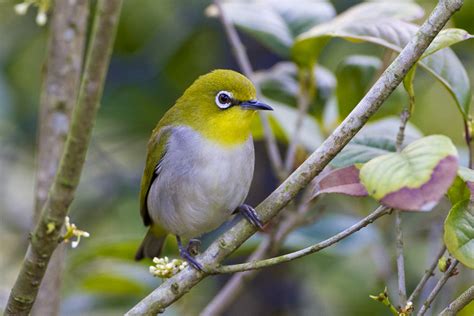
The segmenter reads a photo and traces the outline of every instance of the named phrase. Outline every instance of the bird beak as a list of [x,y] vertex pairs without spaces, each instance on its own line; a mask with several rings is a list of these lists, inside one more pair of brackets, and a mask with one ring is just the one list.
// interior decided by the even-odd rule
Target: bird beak
[[245,101],[240,103],[239,105],[244,109],[261,110],[268,110],[273,111],[273,108],[268,105],[257,100],[248,100],[250,101]]

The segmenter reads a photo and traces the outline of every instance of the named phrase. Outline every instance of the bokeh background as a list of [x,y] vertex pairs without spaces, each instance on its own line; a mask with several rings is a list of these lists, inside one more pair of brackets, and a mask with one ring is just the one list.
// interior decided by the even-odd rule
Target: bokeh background
[[[68,250],[61,315],[120,315],[162,282],[148,274],[148,262],[136,263],[131,259],[145,232],[138,210],[139,183],[144,163],[146,143],[153,127],[174,101],[197,76],[217,68],[238,68],[219,20],[204,15],[210,0],[125,0],[116,42],[102,103],[92,138],[82,179],[70,213],[73,222],[91,234],[91,238],[83,240],[77,249]],[[31,229],[35,172],[35,152],[37,120],[42,68],[46,50],[48,27],[40,27],[34,23],[34,9],[25,16],[17,16],[13,10],[14,1],[4,0],[0,2],[0,310],[4,307],[27,246],[27,232]],[[394,296],[396,292],[393,219],[388,217],[334,247],[291,263],[267,269],[248,285],[244,294],[231,309],[227,315],[314,315],[316,310],[320,315],[380,315],[389,313],[383,306],[369,299],[368,294],[378,294],[386,284]],[[451,137],[466,162],[461,115],[455,109],[454,101],[445,89],[424,71],[419,71],[415,84],[417,97],[416,109],[412,121],[423,134],[441,133]],[[439,247],[443,220],[450,206],[444,202],[429,214],[405,214],[406,259],[408,289],[412,291],[430,260]],[[296,231],[289,236],[283,251],[296,250],[340,231],[371,210],[376,205],[372,200],[333,196],[323,198],[316,207],[325,211],[317,223]],[[196,315],[224,284],[228,276],[210,277],[166,311],[167,315]],[[346,56],[358,54],[382,57],[383,50],[371,44],[357,44],[335,39],[324,50],[319,62],[335,74]],[[276,185],[263,147],[257,136],[257,175],[249,201],[256,206]],[[255,70],[268,69],[282,59],[247,35],[241,34]],[[474,281],[474,275],[462,271],[464,278],[454,278],[448,282],[434,308],[436,312]],[[474,41],[470,40],[452,47],[467,69],[470,79],[474,81]],[[462,11],[456,14],[450,25],[474,32],[474,1],[465,1]],[[229,261],[236,262],[245,258],[256,246],[263,236],[257,235],[244,245]],[[407,100],[402,91],[392,98],[389,112],[398,113]],[[360,2],[356,0],[333,0],[332,4],[338,13]],[[416,1],[428,12],[435,6],[436,1]],[[171,243],[167,249],[168,256],[177,256],[176,250]],[[473,306],[465,315],[474,314]]]

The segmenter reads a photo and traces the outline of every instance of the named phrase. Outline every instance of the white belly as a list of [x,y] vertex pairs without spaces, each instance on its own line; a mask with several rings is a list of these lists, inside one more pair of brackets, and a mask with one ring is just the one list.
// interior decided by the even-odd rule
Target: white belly
[[248,193],[253,175],[254,167],[254,151],[253,142],[251,136],[244,144],[231,147],[226,147],[204,139],[196,132],[190,128],[184,127],[177,127],[173,129],[167,145],[167,151],[160,165],[159,173],[152,185],[147,200],[149,212],[153,220],[172,233],[185,238],[197,237],[218,227],[229,218],[231,214],[245,199]]

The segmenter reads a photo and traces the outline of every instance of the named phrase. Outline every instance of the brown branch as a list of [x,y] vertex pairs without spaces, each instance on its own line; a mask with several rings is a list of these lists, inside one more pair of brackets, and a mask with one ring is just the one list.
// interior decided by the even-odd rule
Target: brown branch
[[[56,1],[53,11],[43,85],[39,108],[37,152],[37,170],[34,213],[33,217],[36,224],[46,200],[48,192],[54,179],[60,160],[69,127],[72,111],[77,98],[82,68],[86,36],[89,7],[88,0],[72,1]],[[61,279],[65,254],[65,245],[60,245],[53,255],[51,259],[32,311],[32,315],[57,315],[59,311]]]
[[462,310],[465,306],[474,301],[474,286],[472,286],[464,292],[457,298],[446,307],[440,314],[440,316],[454,316],[458,314],[458,312]]
[[[365,96],[341,124],[305,162],[301,165],[265,200],[256,209],[262,219],[266,222],[278,214],[280,210],[290,202],[335,156],[355,135],[401,82],[403,78],[454,13],[462,6],[463,0],[441,0],[428,19],[423,24],[415,35]],[[135,306],[126,315],[154,315],[163,310],[182,296],[203,279],[208,274],[188,268],[167,280]],[[214,266],[230,254],[255,232],[255,228],[244,220],[241,220],[211,244],[205,252],[196,258],[205,268]]]
[[18,276],[10,295],[6,309],[5,315],[28,315],[36,298],[39,286],[43,278],[49,261],[60,240],[60,232],[79,181],[87,150],[95,117],[98,109],[115,36],[122,0],[100,0],[97,5],[84,74],[82,79],[78,101],[73,111],[71,125],[67,138],[63,155],[57,173],[50,190],[36,227],[30,237],[30,243]]

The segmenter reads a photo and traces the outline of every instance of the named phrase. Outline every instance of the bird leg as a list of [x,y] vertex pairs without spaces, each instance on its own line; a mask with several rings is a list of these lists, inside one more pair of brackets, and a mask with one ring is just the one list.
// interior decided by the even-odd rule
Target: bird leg
[[240,205],[235,212],[239,212],[252,224],[261,230],[262,228],[263,230],[263,224],[261,220],[256,212],[254,208],[249,205],[245,204]]
[[194,268],[199,271],[203,271],[203,268],[201,264],[197,262],[195,258],[193,256],[188,249],[189,249],[189,245],[186,249],[182,244],[180,236],[176,235],[176,239],[178,244],[179,252],[180,256],[185,260]]
[[193,256],[197,256],[195,255],[199,254],[199,250],[201,245],[201,241],[198,239],[193,239],[195,238],[191,239],[190,240],[188,244],[187,249],[187,251]]

